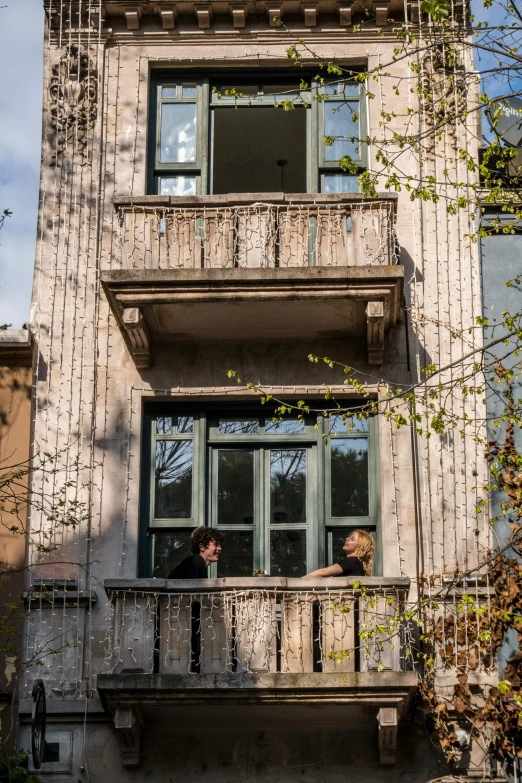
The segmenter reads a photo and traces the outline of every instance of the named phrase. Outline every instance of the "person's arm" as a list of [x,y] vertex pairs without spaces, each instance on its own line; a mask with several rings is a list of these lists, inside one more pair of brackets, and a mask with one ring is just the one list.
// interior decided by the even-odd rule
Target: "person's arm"
[[302,577],[303,579],[314,578],[320,578],[332,576],[338,576],[342,574],[343,570],[341,566],[337,563],[333,565],[325,568],[316,570]]

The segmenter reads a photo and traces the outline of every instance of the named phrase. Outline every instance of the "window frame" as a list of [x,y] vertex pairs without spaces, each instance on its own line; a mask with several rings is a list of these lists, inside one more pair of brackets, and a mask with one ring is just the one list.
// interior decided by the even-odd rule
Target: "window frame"
[[[151,80],[149,115],[149,181],[148,190],[161,196],[161,177],[194,175],[196,179],[195,195],[205,193],[207,189],[209,133],[208,125],[209,99],[209,86],[207,78],[189,73],[184,74],[180,69],[167,72],[159,72],[154,74]],[[164,104],[196,104],[196,161],[161,163],[161,111]],[[163,97],[163,89],[176,87],[178,94],[184,86],[196,85],[196,97],[184,97],[180,94],[175,97]]]
[[[317,152],[318,185],[321,193],[326,192],[324,181],[325,176],[329,174],[345,174],[339,166],[339,160],[326,160],[325,154],[328,148],[324,143],[326,122],[325,117],[325,112],[329,103],[342,101],[343,97],[340,92],[331,94],[327,94],[323,85],[320,89],[321,99],[314,101],[319,108],[317,120],[318,125],[317,142],[318,147]],[[367,133],[368,125],[367,100],[366,92],[362,83],[358,83],[359,96],[344,96],[347,102],[357,101],[359,106],[359,129],[360,137],[364,138]],[[358,165],[358,173],[352,176],[359,177],[368,167],[368,145],[361,141],[359,159],[352,158]],[[355,191],[346,191],[347,192],[360,192],[359,188]],[[334,191],[340,193],[345,191]]]
[[[196,195],[212,195],[213,164],[214,111],[233,110],[235,105],[242,106],[250,105],[253,111],[273,107],[273,103],[250,96],[233,100],[219,100],[213,89],[216,85],[240,87],[254,85],[276,87],[279,81],[282,87],[289,87],[293,77],[286,70],[278,69],[257,72],[252,68],[245,77],[245,70],[225,72],[217,70],[207,75],[191,71],[184,72],[180,69],[158,70],[152,72],[149,109],[148,182],[148,193],[160,194],[160,178],[168,174],[172,176],[193,174],[196,178]],[[299,75],[309,82],[310,103],[303,109],[306,113],[306,180],[307,194],[325,193],[324,177],[330,173],[343,175],[337,161],[325,161],[324,129],[325,125],[324,111],[329,102],[340,99],[340,95],[324,95],[324,85],[315,82],[311,71]],[[162,103],[196,103],[196,163],[160,163],[161,109]],[[364,85],[359,83],[359,96],[348,96],[347,100],[359,101],[359,123],[361,139],[368,134],[367,98]],[[162,88],[184,83],[197,85],[197,98],[162,98]],[[362,141],[357,176],[368,168],[368,146]],[[360,192],[358,187],[355,191],[340,190],[336,192]]]
[[[213,526],[215,522],[217,482],[215,476],[217,452],[220,445],[226,448],[254,448],[254,459],[262,462],[253,480],[261,483],[263,490],[255,492],[254,504],[270,502],[269,478],[270,472],[270,448],[284,449],[301,448],[307,449],[307,523],[264,523],[253,525],[219,525],[220,530],[254,529],[254,567],[259,569],[262,556],[268,562],[270,547],[270,529],[307,529],[307,567],[309,571],[322,566],[328,555],[328,535],[335,528],[363,528],[375,530],[376,552],[374,563],[374,575],[382,574],[378,422],[375,417],[368,420],[368,432],[345,432],[329,433],[328,419],[318,414],[315,428],[313,417],[307,417],[304,433],[217,434],[217,418],[270,418],[251,405],[193,404],[179,402],[149,402],[143,408],[142,466],[140,492],[139,573],[143,578],[153,576],[155,533],[192,529],[201,524]],[[174,519],[154,518],[155,444],[158,440],[193,439],[192,517]],[[330,443],[335,438],[368,438],[368,474],[369,512],[368,516],[331,517],[331,496]],[[155,420],[162,416],[193,416],[194,432],[190,435],[184,433],[171,435],[155,434]],[[209,576],[213,576],[216,568],[210,567]],[[263,517],[258,511],[258,519],[267,519],[266,512]]]

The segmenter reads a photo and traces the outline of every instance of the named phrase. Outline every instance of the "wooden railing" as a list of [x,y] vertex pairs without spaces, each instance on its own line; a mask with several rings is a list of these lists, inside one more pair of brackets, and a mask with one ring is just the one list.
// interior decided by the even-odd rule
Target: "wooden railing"
[[113,624],[104,669],[106,673],[137,672],[168,674],[205,673],[271,673],[383,671],[399,671],[404,668],[401,624],[396,621],[402,611],[409,587],[409,579],[332,579],[306,580],[262,577],[200,580],[107,580],[104,585],[114,607]]
[[396,197],[387,194],[373,200],[363,200],[360,194],[331,195],[323,194],[230,194],[226,196],[180,197],[149,196],[137,199],[123,198],[114,199],[121,229],[121,252],[119,260],[122,269],[237,268],[386,265],[396,263],[394,230]]

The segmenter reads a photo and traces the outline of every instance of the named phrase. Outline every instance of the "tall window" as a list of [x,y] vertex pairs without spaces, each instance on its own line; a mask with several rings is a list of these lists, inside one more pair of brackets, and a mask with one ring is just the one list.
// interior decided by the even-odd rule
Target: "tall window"
[[[356,179],[367,165],[365,144],[358,141],[366,134],[366,104],[362,86],[354,81],[319,84],[312,75],[302,77],[309,89],[299,90],[299,82],[274,76],[273,72],[257,77],[229,74],[221,79],[217,73],[214,79],[184,77],[178,69],[175,74],[160,72],[152,79],[149,145],[149,190],[153,193],[178,196],[212,193],[312,192],[340,193],[360,190]],[[340,163],[348,155],[358,168],[357,174],[343,172]]]
[[273,576],[299,577],[313,569],[342,558],[343,540],[353,527],[364,527],[378,538],[379,518],[377,457],[376,450],[376,421],[309,416],[305,423],[293,418],[278,422],[247,409],[240,411],[187,410],[163,405],[148,409],[146,416],[143,455],[145,468],[142,486],[142,525],[141,574],[164,577],[190,548],[190,534],[195,525],[204,524],[220,529],[225,535],[223,552],[213,576],[250,576],[256,569],[265,569]]

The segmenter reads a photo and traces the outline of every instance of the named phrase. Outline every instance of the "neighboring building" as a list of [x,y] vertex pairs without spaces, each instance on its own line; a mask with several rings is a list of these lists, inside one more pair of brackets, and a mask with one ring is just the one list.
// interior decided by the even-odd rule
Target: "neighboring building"
[[[0,581],[2,612],[0,647],[3,653],[0,657],[0,763],[15,752],[18,729],[18,683],[22,650],[15,650],[21,643],[23,624],[19,611],[9,607],[19,605],[24,588],[24,567],[26,559],[26,545],[27,513],[25,491],[29,464],[31,432],[32,364],[32,350],[30,334],[27,329],[15,330],[3,328],[0,332],[0,471],[2,487],[0,491]],[[9,476],[21,470],[25,475],[9,482]],[[17,532],[12,532],[11,527],[17,527]]]
[[[363,171],[373,163],[369,151],[348,141],[351,134],[377,133],[383,109],[409,107],[411,73],[407,57],[392,63],[397,38],[385,28],[388,19],[418,18],[418,6],[397,1],[367,3],[378,22],[355,34],[351,25],[363,16],[351,3],[126,1],[48,3],[40,221],[31,322],[37,340],[34,444],[55,455],[66,475],[68,501],[85,503],[86,519],[59,532],[35,514],[31,530],[59,547],[48,555],[32,551],[27,653],[43,662],[29,670],[22,687],[22,747],[30,746],[30,687],[38,675],[46,686],[49,748],[38,774],[48,781],[107,780],[315,781],[353,776],[377,780],[438,778],[447,771],[422,724],[399,726],[412,718],[417,678],[409,653],[396,639],[358,651],[356,625],[385,618],[407,598],[415,601],[420,583],[434,585],[477,564],[490,539],[487,517],[476,509],[476,489],[485,484],[486,462],[473,433],[418,438],[409,426],[397,429],[383,417],[349,427],[321,416],[325,381],[345,406],[360,402],[341,371],[307,361],[310,352],[355,366],[368,394],[385,401],[384,377],[406,387],[428,364],[446,365],[481,342],[479,335],[451,338],[482,312],[478,255],[460,217],[403,193],[362,199],[356,177],[342,174],[338,159],[349,152]],[[361,526],[376,537],[377,554],[366,597],[355,597],[346,580],[302,582],[298,578],[338,556],[345,534]],[[227,535],[222,557],[208,582],[179,585],[164,580],[200,523],[216,526]],[[310,54],[297,69],[286,53],[302,37],[318,56],[356,68],[386,61],[394,77],[376,83],[377,100],[369,100],[358,82],[317,84],[317,62]],[[280,400],[316,400],[317,412],[273,426],[274,400],[262,406],[249,381]],[[489,777],[488,758],[464,753],[460,771]],[[482,417],[481,402],[452,397],[452,412]],[[273,105],[298,91],[301,79],[313,86],[291,112]],[[457,681],[455,670],[440,673],[440,687],[449,691]],[[257,569],[268,569],[270,578],[250,577]],[[340,137],[325,147],[324,135]],[[339,650],[353,651],[337,663]],[[466,146],[473,151],[474,128]]]

